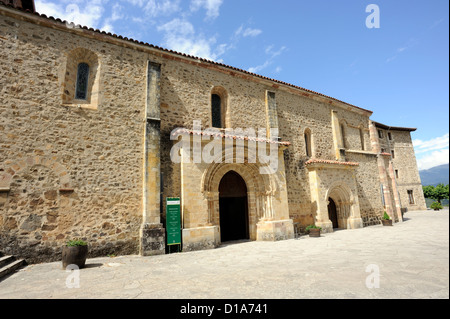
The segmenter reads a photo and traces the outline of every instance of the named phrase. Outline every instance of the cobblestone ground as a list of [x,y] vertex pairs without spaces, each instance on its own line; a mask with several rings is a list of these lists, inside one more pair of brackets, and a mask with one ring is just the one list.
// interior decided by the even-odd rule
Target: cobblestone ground
[[79,270],[79,288],[69,288],[77,283],[75,272],[69,273],[62,269],[61,263],[52,263],[29,265],[0,282],[0,298],[114,298],[239,299],[248,298],[252,299],[359,298],[449,298],[449,218],[448,209],[438,212],[430,211],[408,212],[405,216],[405,222],[396,224],[392,227],[374,226],[353,230],[341,230],[315,238],[303,236],[297,239],[277,242],[246,242],[230,243],[213,250],[182,253],[151,257],[127,256],[88,259],[86,268]]

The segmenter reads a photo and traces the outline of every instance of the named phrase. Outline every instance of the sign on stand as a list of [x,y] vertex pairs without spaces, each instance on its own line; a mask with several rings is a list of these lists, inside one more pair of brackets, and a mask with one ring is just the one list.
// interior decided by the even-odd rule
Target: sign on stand
[[166,220],[167,244],[168,246],[175,245],[181,245],[181,217],[180,198],[166,198]]

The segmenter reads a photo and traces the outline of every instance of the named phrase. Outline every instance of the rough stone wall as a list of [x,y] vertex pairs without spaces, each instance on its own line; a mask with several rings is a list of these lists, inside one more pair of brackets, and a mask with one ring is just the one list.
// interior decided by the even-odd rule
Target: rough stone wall
[[[422,210],[426,209],[426,205],[425,201],[420,177],[417,166],[417,163],[411,138],[410,132],[406,131],[391,131],[393,141],[389,141],[390,150],[394,150],[395,157],[392,160],[394,169],[398,171],[398,177],[397,181],[398,189],[402,206],[408,208],[408,210]],[[413,189],[415,204],[410,204],[407,191]]]
[[[391,155],[394,150],[394,156],[391,156],[390,160],[392,161],[393,169],[398,171],[398,177],[396,180],[402,208],[406,208],[408,210],[421,210],[426,209],[426,205],[424,197],[419,173],[410,131],[400,130],[388,130],[378,127],[377,130],[382,131],[383,138],[379,138],[380,148]],[[408,189],[413,191],[415,203],[410,205],[408,194]],[[389,138],[389,132],[391,138]]]
[[347,152],[347,160],[359,163],[358,167],[355,171],[355,177],[357,186],[359,201],[361,217],[363,220],[364,226],[369,226],[379,224],[383,215],[384,210],[381,197],[379,173],[378,170],[376,154],[353,153]]
[[[0,173],[8,178],[1,181],[10,191],[1,193],[0,208],[0,250],[6,253],[24,257],[31,262],[59,259],[62,245],[69,239],[82,238],[88,241],[90,248],[90,256],[113,254],[137,253],[139,229],[142,217],[142,162],[143,152],[142,141],[144,129],[143,115],[146,56],[130,50],[64,32],[35,25],[0,15],[0,97]],[[96,110],[64,105],[61,94],[65,79],[65,69],[67,54],[77,48],[85,48],[97,54],[101,70],[100,80],[103,87],[102,97]]]

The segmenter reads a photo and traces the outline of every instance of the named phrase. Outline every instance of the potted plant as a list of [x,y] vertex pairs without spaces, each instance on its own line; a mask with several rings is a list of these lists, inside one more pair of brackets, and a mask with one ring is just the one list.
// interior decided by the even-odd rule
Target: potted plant
[[383,227],[384,226],[392,226],[392,221],[389,216],[386,212],[385,210],[382,220]]
[[81,269],[85,266],[86,258],[87,258],[88,248],[87,243],[82,240],[76,239],[74,240],[69,240],[63,248],[62,253],[62,259],[63,269],[66,269],[66,267],[73,264],[77,266]]
[[311,237],[320,237],[320,233],[322,229],[323,228],[314,225],[310,225],[305,228],[306,232],[310,234],[308,235]]
[[430,206],[430,208],[436,211],[440,211],[438,210],[443,209],[443,207],[441,203],[437,202],[433,202]]

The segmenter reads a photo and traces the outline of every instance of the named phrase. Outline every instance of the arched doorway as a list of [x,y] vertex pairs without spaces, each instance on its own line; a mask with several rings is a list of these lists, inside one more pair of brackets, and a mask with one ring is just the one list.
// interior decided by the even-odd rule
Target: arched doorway
[[219,204],[220,226],[221,242],[243,239],[249,239],[248,201],[247,198],[247,188],[244,180],[239,174],[233,171],[230,171],[224,175],[219,184]]
[[332,223],[333,229],[335,229],[339,227],[336,204],[332,198],[329,198],[328,210],[328,214],[329,218]]

